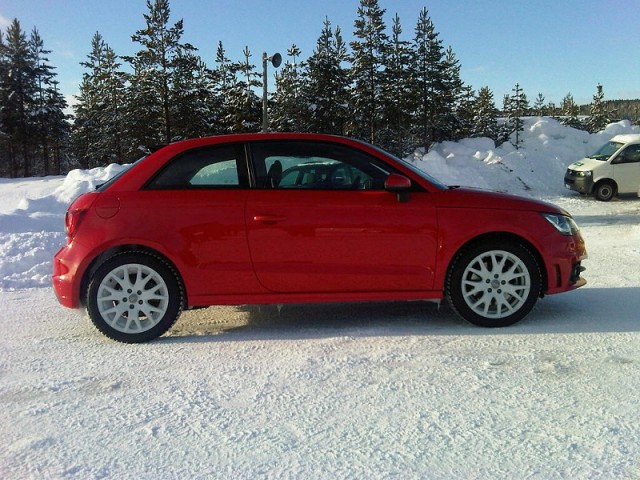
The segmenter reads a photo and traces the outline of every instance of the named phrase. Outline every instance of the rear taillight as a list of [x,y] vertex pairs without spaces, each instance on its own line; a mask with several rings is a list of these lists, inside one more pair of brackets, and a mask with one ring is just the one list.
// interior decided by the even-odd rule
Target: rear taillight
[[67,211],[65,218],[65,232],[67,236],[67,243],[70,243],[75,236],[78,230],[79,225],[81,221],[87,210],[85,209],[71,209]]

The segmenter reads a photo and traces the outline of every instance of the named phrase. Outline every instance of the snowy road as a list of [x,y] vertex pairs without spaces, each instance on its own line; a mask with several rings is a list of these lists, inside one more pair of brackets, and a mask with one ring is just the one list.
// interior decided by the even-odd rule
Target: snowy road
[[576,215],[586,239],[590,257],[585,263],[588,286],[580,290],[543,299],[523,322],[507,329],[488,330],[471,327],[457,319],[448,308],[426,303],[290,306],[281,309],[215,308],[185,314],[168,336],[147,345],[124,345],[109,341],[96,332],[81,313],[59,308],[49,288],[0,292],[0,424],[3,434],[0,455],[0,478],[417,478],[638,478],[640,474],[640,313],[640,199],[630,198],[606,204],[571,196],[555,200]]

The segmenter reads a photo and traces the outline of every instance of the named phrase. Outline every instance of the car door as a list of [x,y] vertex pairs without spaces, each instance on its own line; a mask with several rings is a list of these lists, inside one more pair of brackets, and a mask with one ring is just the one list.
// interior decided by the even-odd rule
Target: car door
[[368,154],[352,147],[323,142],[279,140],[252,144],[251,148],[258,188],[251,191],[247,200],[246,220],[249,246],[256,276],[264,287],[275,292],[364,292],[429,290],[433,287],[437,226],[435,207],[430,194],[420,188],[410,194],[409,202],[400,202],[397,194],[384,190],[384,181],[393,168]]
[[613,177],[616,181],[618,185],[618,193],[634,193],[638,192],[640,185],[640,145],[628,145],[613,161]]
[[255,277],[251,264],[245,229],[245,207],[249,189],[248,172],[243,143],[238,144],[209,146],[188,150],[171,159],[138,195],[135,208],[139,211],[138,230],[153,229],[153,237],[165,247],[180,264],[180,269],[191,298],[202,296],[256,292],[262,290]]

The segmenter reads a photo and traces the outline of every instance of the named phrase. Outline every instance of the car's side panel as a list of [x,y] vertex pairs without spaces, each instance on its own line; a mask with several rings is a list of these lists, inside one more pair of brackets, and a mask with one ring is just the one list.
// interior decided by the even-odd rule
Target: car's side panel
[[248,198],[246,218],[250,249],[256,274],[261,284],[271,292],[363,292],[431,290],[433,286],[437,231],[436,211],[429,193],[413,193],[409,202],[399,202],[396,195],[388,191],[286,190],[253,190]]
[[87,218],[93,225],[83,225],[82,232],[92,232],[93,239],[78,238],[79,242],[97,244],[97,252],[122,244],[161,245],[161,252],[175,264],[184,280],[189,299],[193,296],[246,292],[257,293],[263,290],[256,280],[251,264],[245,231],[244,214],[247,190],[148,190],[119,193],[120,212],[110,219]]

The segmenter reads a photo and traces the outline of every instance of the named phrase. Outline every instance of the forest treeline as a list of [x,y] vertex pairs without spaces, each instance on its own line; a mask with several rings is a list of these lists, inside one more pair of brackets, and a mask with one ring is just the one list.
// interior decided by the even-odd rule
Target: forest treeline
[[[179,139],[230,133],[256,132],[262,129],[261,73],[262,57],[245,48],[238,59],[230,60],[221,40],[211,63],[199,57],[197,48],[183,41],[184,21],[170,22],[170,0],[147,0],[144,27],[130,36],[138,49],[134,56],[118,55],[98,31],[93,37],[86,57],[81,63],[85,71],[72,110],[58,88],[57,75],[37,28],[26,34],[17,18],[0,35],[0,177],[34,176],[65,173],[74,168],[87,168],[136,160],[147,148]],[[625,118],[638,121],[640,100],[605,100],[602,86],[597,84],[591,105],[579,107],[568,93],[559,106],[546,101],[542,93],[530,100],[519,83],[497,104],[488,85],[475,90],[460,79],[460,64],[451,46],[444,46],[426,8],[421,9],[410,33],[405,34],[397,13],[387,25],[385,15],[377,0],[360,0],[353,26],[353,41],[345,43],[341,29],[325,17],[314,51],[305,58],[295,44],[287,50],[284,63],[275,73],[275,90],[269,95],[269,130],[311,132],[346,135],[369,141],[402,156],[419,147],[427,148],[435,142],[472,137],[490,137],[498,143],[510,141],[518,148],[525,115],[553,115],[569,126],[597,132],[610,121]]]

